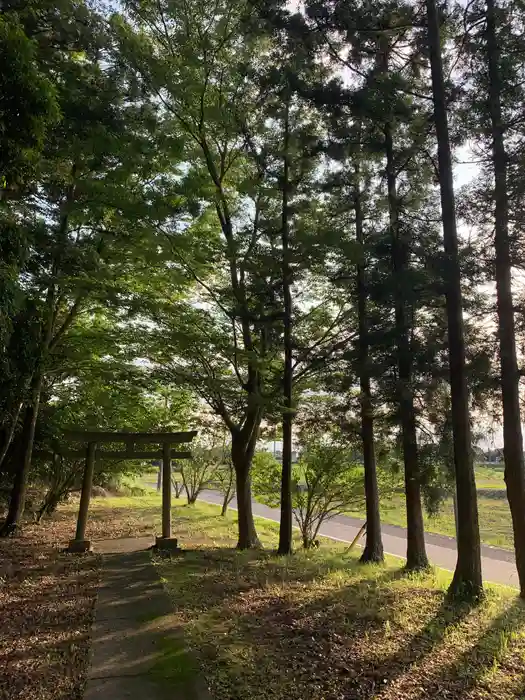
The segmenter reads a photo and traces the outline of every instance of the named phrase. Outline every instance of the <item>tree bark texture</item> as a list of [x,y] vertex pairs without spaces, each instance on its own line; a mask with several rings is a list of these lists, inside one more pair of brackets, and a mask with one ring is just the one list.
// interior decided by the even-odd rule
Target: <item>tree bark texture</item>
[[462,595],[469,598],[478,598],[482,593],[481,555],[476,488],[474,475],[466,368],[461,286],[451,152],[450,145],[442,61],[438,12],[435,0],[426,0],[429,48],[431,68],[435,127],[438,146],[438,161],[446,269],[446,307],[447,315],[454,452],[458,513],[457,564],[449,591],[450,595]]
[[519,371],[516,352],[514,315],[511,273],[512,269],[509,236],[509,207],[507,189],[507,155],[505,145],[501,100],[502,86],[500,63],[500,52],[497,36],[497,11],[494,0],[487,0],[486,27],[486,43],[489,81],[488,105],[490,112],[492,139],[492,155],[494,172],[495,232],[497,305],[500,355],[504,445],[505,479],[513,526],[515,552],[521,596],[525,598],[525,472],[519,390]]
[[9,426],[5,432],[5,436],[0,451],[0,474],[2,465],[6,457],[13,440],[16,429],[17,424],[23,405],[23,401],[21,400],[17,402],[13,417],[10,422]]
[[282,458],[281,493],[281,507],[278,552],[281,556],[292,553],[292,439],[293,417],[293,395],[292,317],[293,311],[291,289],[291,270],[289,258],[289,158],[288,154],[289,140],[289,108],[287,104],[285,110],[284,133],[284,145],[283,149],[284,157],[282,201],[282,266],[283,304],[284,316],[283,321],[284,343],[283,398],[284,408],[282,418],[283,441]]
[[256,430],[254,429],[252,435],[246,434],[243,430],[232,433],[232,461],[235,468],[239,535],[237,548],[242,550],[261,547],[257,534],[253,518],[252,503],[251,480],[250,474],[256,439]]
[[[366,264],[362,262],[357,265],[356,283],[358,306],[358,349],[359,361],[361,434],[363,450],[365,496],[367,525],[365,546],[361,558],[362,563],[378,563],[384,561],[384,556],[381,529],[374,437],[374,423],[371,391],[367,309]],[[363,246],[364,242],[362,198],[360,187],[360,177],[359,162],[355,164],[355,189],[354,206],[357,243]]]
[[20,466],[16,471],[10,497],[9,507],[6,519],[0,531],[0,536],[12,535],[20,526],[22,516],[24,512],[27,489],[28,477],[31,464],[33,446],[43,380],[41,372],[33,377],[31,388],[31,402],[26,408],[23,427],[23,452]]
[[398,377],[397,400],[401,423],[407,519],[407,569],[416,570],[428,567],[428,561],[425,544],[423,514],[421,498],[420,476],[414,401],[412,382],[412,354],[410,338],[410,328],[404,282],[404,278],[409,269],[409,244],[400,226],[399,215],[399,205],[394,160],[392,127],[388,122],[384,127],[389,214],[389,223],[392,246],[392,262],[394,278],[395,331]]

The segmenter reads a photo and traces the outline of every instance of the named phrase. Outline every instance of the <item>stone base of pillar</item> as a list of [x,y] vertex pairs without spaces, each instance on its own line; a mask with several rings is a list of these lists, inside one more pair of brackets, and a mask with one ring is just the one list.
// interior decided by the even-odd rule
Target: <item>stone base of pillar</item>
[[93,549],[90,540],[78,540],[74,539],[69,541],[69,544],[66,551],[70,553],[85,553],[93,551]]
[[156,537],[155,548],[162,551],[171,551],[175,552],[180,550],[177,539],[172,537],[167,538],[163,537]]

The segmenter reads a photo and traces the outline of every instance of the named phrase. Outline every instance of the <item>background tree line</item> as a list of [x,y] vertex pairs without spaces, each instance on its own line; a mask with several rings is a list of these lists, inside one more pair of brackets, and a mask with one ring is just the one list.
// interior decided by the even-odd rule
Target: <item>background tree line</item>
[[[58,482],[59,465],[32,454],[50,452],[64,427],[183,427],[205,404],[226,429],[237,498],[240,548],[259,546],[251,505],[251,469],[258,439],[268,426],[280,426],[283,446],[279,481],[281,516],[279,553],[291,553],[295,479],[291,440],[302,432],[300,413],[313,397],[329,397],[329,409],[314,416],[317,437],[309,449],[314,463],[318,445],[350,447],[362,463],[367,526],[363,562],[383,560],[379,506],[386,453],[402,463],[407,516],[407,568],[427,567],[422,509],[453,484],[457,497],[458,561],[450,592],[477,597],[482,591],[479,526],[473,463],[473,427],[480,418],[502,416],[506,479],[522,593],[525,588],[525,493],[520,392],[523,307],[519,285],[522,264],[523,130],[523,7],[516,0],[442,4],[375,0],[355,3],[307,0],[296,12],[282,2],[230,1],[123,2],[117,12],[89,3],[61,0],[60,4],[7,2],[0,12],[3,59],[13,69],[2,75],[1,140],[1,412],[0,478],[10,494],[3,534],[10,534],[21,522],[27,488],[43,471]],[[454,187],[454,167],[463,156],[476,161],[476,177],[465,187]],[[338,483],[336,474],[316,490]]]

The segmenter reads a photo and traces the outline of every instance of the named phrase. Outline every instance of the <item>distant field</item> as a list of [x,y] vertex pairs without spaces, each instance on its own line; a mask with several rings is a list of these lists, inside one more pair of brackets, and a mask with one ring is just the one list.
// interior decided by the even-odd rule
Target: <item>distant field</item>
[[496,464],[492,465],[482,464],[484,465],[478,464],[475,469],[476,475],[476,483],[478,489],[505,489],[504,474],[504,468],[503,464]]
[[[513,545],[511,517],[507,500],[503,491],[501,497],[483,496],[483,490],[502,491],[506,488],[503,477],[503,465],[477,465],[476,470],[476,482],[478,490],[478,504],[481,541],[486,544],[512,549]],[[450,497],[444,501],[438,514],[432,518],[425,514],[425,527],[427,531],[455,537],[455,528],[453,502]],[[401,492],[382,503],[381,510],[383,522],[404,527],[406,526],[406,512],[404,496]],[[363,517],[364,513],[355,511],[348,514],[357,517]]]
[[[481,539],[483,543],[508,548],[513,548],[511,518],[506,498],[500,499],[488,498],[478,495],[478,503]],[[453,506],[452,499],[447,499],[436,516],[431,517],[425,514],[425,527],[427,531],[455,537],[455,530]],[[406,512],[403,494],[396,494],[393,498],[383,502],[381,508],[382,521],[386,523],[406,527]],[[363,512],[353,511],[348,514],[355,517],[363,518]]]

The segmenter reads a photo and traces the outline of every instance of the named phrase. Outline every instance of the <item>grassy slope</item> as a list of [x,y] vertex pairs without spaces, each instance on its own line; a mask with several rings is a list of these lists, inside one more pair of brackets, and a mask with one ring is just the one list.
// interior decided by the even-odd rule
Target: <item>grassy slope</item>
[[[344,555],[344,548],[330,543],[311,553],[300,552],[288,559],[276,558],[270,551],[241,553],[234,550],[236,527],[234,514],[221,518],[216,507],[204,503],[191,507],[174,507],[174,529],[186,550],[185,554],[156,562],[164,582],[172,597],[175,610],[174,624],[183,624],[190,646],[196,650],[215,700],[243,700],[252,698],[336,700],[452,698],[506,700],[525,697],[524,657],[525,651],[525,607],[508,588],[489,587],[486,600],[476,608],[448,606],[443,595],[450,576],[441,570],[407,579],[399,568],[399,560],[389,559],[384,567],[364,567],[358,564],[356,554]],[[110,510],[116,519],[119,511],[158,528],[160,499],[155,496],[142,499],[110,499],[94,502],[95,522]],[[267,548],[276,546],[277,526],[261,519],[256,525]],[[170,650],[166,652],[166,670],[170,669]],[[173,647],[174,659],[181,649]]]
[[[506,499],[485,498],[478,495],[478,504],[480,524],[480,533],[482,541],[487,544],[509,548],[513,548],[512,533],[512,527],[508,503]],[[442,505],[439,513],[432,517],[425,515],[425,527],[427,531],[455,537],[454,513],[452,499],[447,499]],[[406,527],[406,512],[404,496],[397,493],[393,498],[383,501],[381,508],[383,522]],[[352,511],[349,515],[362,518],[364,513],[360,511]]]
[[[363,567],[341,547],[325,542],[319,550],[279,560],[269,551],[277,542],[277,526],[262,519],[257,524],[266,552],[240,553],[232,549],[237,534],[234,514],[221,518],[216,507],[201,503],[189,508],[178,503],[174,509],[174,530],[187,550],[183,556],[156,562],[174,603],[173,625],[184,630],[191,647],[196,650],[215,700],[273,699],[278,700],[361,700],[377,698],[388,700],[439,698],[511,700],[525,697],[525,608],[510,590],[490,586],[486,600],[477,608],[447,606],[443,593],[450,575],[440,571],[413,578],[404,577],[395,558],[378,568]],[[87,657],[86,622],[94,596],[95,559],[63,556],[57,550],[73,533],[78,503],[71,503],[41,527],[29,526],[22,537],[2,541],[0,611],[4,613],[0,660],[9,661],[0,682],[0,696],[6,700],[80,698]],[[88,532],[93,539],[152,534],[160,528],[160,498],[155,493],[149,497],[93,499]],[[162,665],[156,671],[167,685],[180,681],[181,674],[198,672],[178,641],[166,647]]]
[[[478,465],[476,469],[476,482],[478,490],[478,503],[481,541],[486,544],[513,549],[512,525],[508,503],[505,497],[499,498],[489,498],[482,495],[483,488],[496,491],[504,489],[503,468]],[[448,498],[442,505],[439,513],[435,516],[431,517],[425,514],[425,527],[427,531],[455,537],[455,530],[453,504],[452,499]],[[396,494],[390,499],[384,500],[381,506],[381,511],[383,522],[394,525],[406,527],[406,512],[404,494]],[[363,511],[353,511],[348,514],[356,517],[363,518]]]
[[492,466],[478,464],[475,469],[476,479],[476,484],[478,489],[505,489],[505,484],[503,476],[504,472],[504,468],[503,465],[490,465]]

